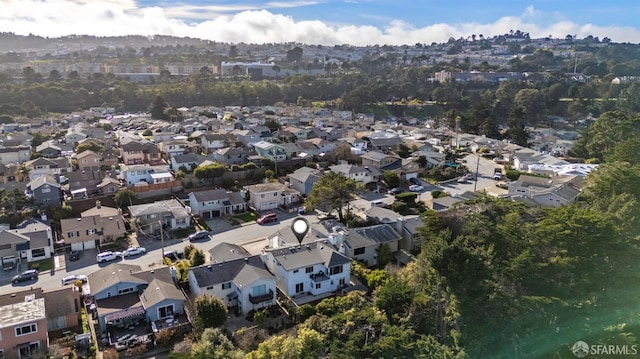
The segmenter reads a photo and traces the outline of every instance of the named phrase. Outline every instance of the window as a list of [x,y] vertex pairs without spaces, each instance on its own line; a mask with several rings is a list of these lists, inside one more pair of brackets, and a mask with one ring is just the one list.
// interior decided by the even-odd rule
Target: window
[[363,247],[359,247],[361,248],[356,248],[354,251],[354,255],[361,255],[365,253],[365,248]]
[[321,283],[316,283],[315,285],[315,289],[320,289],[321,287]]
[[37,332],[37,324],[34,323],[26,326],[15,328],[16,336],[20,336],[28,334]]
[[267,294],[266,284],[261,284],[263,285],[259,285],[252,287],[252,296],[259,296]]
[[95,232],[95,229],[89,229],[91,230],[86,230],[87,235],[91,235],[95,234],[96,230]]
[[297,285],[296,283],[295,289],[295,293],[302,293],[304,291],[304,287],[303,283],[298,283]]
[[5,358],[4,351],[3,349],[0,349],[0,359],[4,359]]
[[41,191],[43,193],[50,193],[51,191],[51,189],[49,188],[42,188]]
[[158,318],[162,319],[163,318],[172,317],[174,313],[174,308],[173,304],[162,307],[159,307],[158,310]]
[[228,283],[223,283],[222,286],[222,290],[230,289],[231,287],[231,282],[226,282]]
[[261,194],[261,198],[265,198],[265,194]]
[[124,294],[130,293],[134,291],[133,288],[130,287],[130,288],[121,289],[118,291],[119,295]]
[[32,353],[36,353],[39,349],[39,342],[31,342],[33,343],[24,344],[17,347],[18,348],[19,356],[20,358],[29,357]]
[[343,270],[342,266],[335,266],[330,268],[330,275],[332,275],[339,274],[343,272]]
[[213,290],[214,287],[212,286],[208,286],[207,285],[206,290]]
[[300,271],[297,269],[293,271],[293,273],[297,273]]
[[305,269],[305,273],[313,273],[313,267],[306,267]]
[[45,249],[43,248],[37,248],[39,249],[34,249],[30,252],[32,252],[32,257],[41,257],[45,256]]

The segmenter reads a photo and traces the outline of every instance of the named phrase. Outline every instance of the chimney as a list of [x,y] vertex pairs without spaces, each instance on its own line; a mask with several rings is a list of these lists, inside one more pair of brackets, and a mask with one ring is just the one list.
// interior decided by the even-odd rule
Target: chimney
[[101,202],[102,201],[98,200],[96,202],[96,208],[99,209],[101,208]]
[[397,232],[401,235],[402,235],[403,231],[404,222],[404,218],[402,217],[398,217],[396,221],[396,228],[395,228]]
[[47,215],[44,211],[40,213],[41,219],[42,221],[47,222],[48,220]]

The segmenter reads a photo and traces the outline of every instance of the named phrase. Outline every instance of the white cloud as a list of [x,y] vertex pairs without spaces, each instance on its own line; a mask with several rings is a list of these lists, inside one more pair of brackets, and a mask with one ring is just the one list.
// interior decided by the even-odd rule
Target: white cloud
[[[376,44],[405,44],[445,42],[451,37],[456,38],[482,34],[486,37],[506,33],[516,29],[530,33],[532,37],[544,37],[550,35],[563,38],[568,34],[575,34],[581,37],[592,35],[602,38],[606,36],[617,42],[640,42],[640,29],[613,26],[603,27],[590,24],[579,24],[566,20],[559,13],[549,16],[540,13],[532,7],[527,7],[520,16],[503,17],[492,23],[434,24],[422,27],[418,27],[400,20],[392,20],[383,28],[373,26],[342,24],[333,25],[320,21],[297,21],[290,17],[263,10],[254,9],[251,5],[235,4],[231,7],[213,5],[209,6],[137,7],[134,0],[0,0],[0,31],[54,37],[75,34],[84,34],[100,36],[112,36],[133,34],[146,35],[157,34],[194,37],[226,42],[266,43],[277,42],[297,42],[328,45],[339,44],[367,45]],[[306,6],[317,2],[303,1],[273,1],[271,7]],[[201,22],[186,22],[203,18],[209,19]]]

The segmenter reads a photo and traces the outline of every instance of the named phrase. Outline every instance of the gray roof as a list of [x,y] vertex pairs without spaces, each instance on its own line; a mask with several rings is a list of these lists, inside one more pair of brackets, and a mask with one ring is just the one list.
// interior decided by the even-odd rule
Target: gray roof
[[48,234],[51,230],[49,225],[35,218],[31,218],[20,223],[14,231],[28,237],[30,242],[30,249],[39,248],[45,247],[50,245],[49,240]]
[[356,173],[369,172],[370,175],[380,175],[381,173],[377,168],[373,167],[367,167],[349,164],[342,164],[338,165],[329,166],[331,171],[345,174],[352,174]]
[[18,244],[22,243],[29,242],[29,237],[25,235],[18,233],[16,233],[12,230],[0,230],[0,243],[5,244]]
[[188,216],[187,210],[175,199],[160,201],[152,203],[129,206],[128,208],[132,218],[139,217],[144,215],[165,213],[170,212],[177,218],[180,218]]
[[144,284],[148,282],[135,276],[133,274],[141,271],[141,267],[137,265],[133,265],[118,263],[114,263],[100,269],[99,270],[88,275],[88,280],[91,290],[94,295],[118,283],[133,283]]
[[53,177],[52,177],[48,175],[44,175],[39,177],[34,180],[30,181],[28,185],[31,189],[33,191],[38,188],[46,184],[48,184],[48,185],[56,188],[60,188],[60,186]]
[[224,200],[228,199],[230,194],[227,190],[223,189],[213,189],[211,190],[192,192],[195,198],[198,202],[202,202],[216,200]]
[[392,241],[396,241],[401,239],[400,234],[395,231],[391,225],[387,224],[381,224],[367,227],[351,228],[345,238],[345,243],[352,248],[357,248],[371,246],[376,246],[380,244]]
[[[196,280],[197,284],[200,288],[223,283],[235,281],[236,278],[245,266],[251,266],[264,271],[265,272],[260,271],[261,274],[268,277],[273,278],[273,276],[267,271],[265,266],[259,256],[248,257],[209,265],[205,265],[189,269],[193,274]],[[246,271],[241,279],[245,280]],[[257,276],[252,279],[257,279]]]
[[154,277],[149,283],[148,287],[144,290],[140,296],[140,300],[144,308],[146,309],[167,299],[179,301],[184,301],[186,296],[171,282],[164,281]]
[[192,153],[188,153],[184,154],[177,154],[173,156],[174,161],[177,163],[195,163],[199,165],[201,163],[206,159],[206,157],[198,154]]
[[379,161],[384,159],[387,157],[389,157],[389,155],[383,153],[378,151],[369,151],[361,156],[361,158],[370,159],[375,161]]
[[321,171],[319,170],[304,166],[299,169],[288,175],[289,177],[297,180],[304,183],[311,179],[316,181],[319,180],[322,175]]
[[283,268],[288,271],[317,264],[322,264],[327,268],[343,264],[350,263],[351,259],[334,250],[330,244],[322,242],[315,242],[298,246],[294,246],[286,248],[275,248],[268,251]]
[[241,259],[252,256],[251,254],[239,245],[225,242],[221,242],[209,250],[209,253],[211,257],[211,262],[215,264],[234,260]]

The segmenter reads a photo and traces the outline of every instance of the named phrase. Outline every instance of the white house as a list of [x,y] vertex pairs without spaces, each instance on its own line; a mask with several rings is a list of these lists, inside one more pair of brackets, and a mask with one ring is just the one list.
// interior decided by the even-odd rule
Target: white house
[[139,224],[142,230],[146,233],[153,233],[160,230],[160,224],[172,230],[189,227],[191,219],[191,211],[190,207],[184,207],[176,198],[171,200],[159,201],[151,203],[129,206],[128,208],[132,219],[139,219]]
[[358,182],[365,184],[372,182],[377,182],[380,178],[382,174],[377,168],[370,166],[360,166],[348,164],[340,164],[336,165],[330,166],[330,170],[337,173],[343,174],[345,177],[353,179]]
[[236,308],[238,313],[245,314],[250,311],[275,305],[276,279],[267,269],[258,256],[254,256],[191,268],[188,272],[188,280],[191,292],[197,296],[208,294],[220,299],[230,308]]
[[279,289],[291,297],[308,295],[317,296],[327,296],[338,290],[346,287],[350,281],[350,269],[351,259],[335,250],[330,244],[323,241],[304,244],[299,246],[283,247],[267,249],[262,256],[265,263],[271,272],[275,274]]
[[204,219],[209,219],[214,217],[218,217],[226,215],[233,215],[234,213],[243,212],[247,210],[247,204],[239,192],[233,192],[222,189],[214,189],[205,191],[193,192],[189,193],[189,205],[192,209],[192,213],[197,214]]

